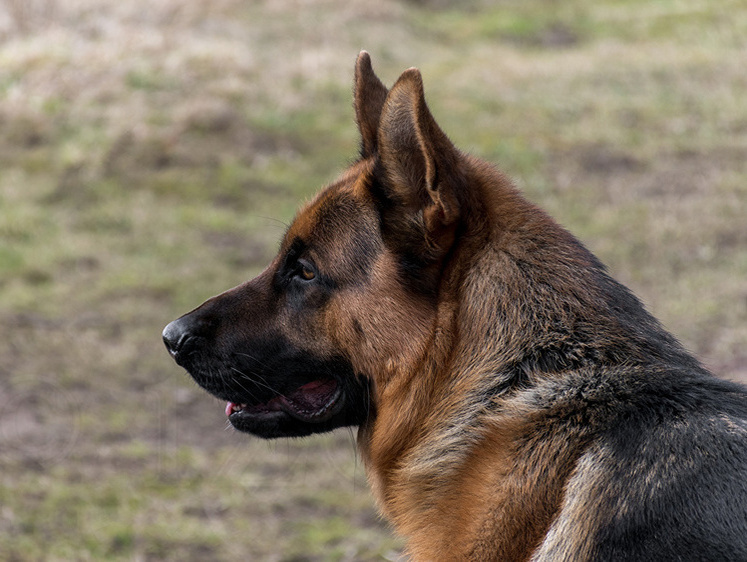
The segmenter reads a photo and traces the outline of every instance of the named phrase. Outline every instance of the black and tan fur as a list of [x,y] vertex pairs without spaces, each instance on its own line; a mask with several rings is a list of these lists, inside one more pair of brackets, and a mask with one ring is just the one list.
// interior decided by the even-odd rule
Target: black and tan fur
[[164,338],[174,358],[206,389],[229,402],[230,421],[239,429],[264,437],[300,436],[348,425],[359,425],[358,442],[379,508],[406,539],[412,560],[583,561],[747,560],[747,395],[742,387],[712,377],[575,238],[527,200],[493,167],[456,149],[435,122],[425,102],[420,72],[410,68],[388,89],[375,77],[365,51],[357,58],[354,106],[362,139],[360,159],[302,209],[284,237],[278,256],[260,276],[212,299],[165,328]]

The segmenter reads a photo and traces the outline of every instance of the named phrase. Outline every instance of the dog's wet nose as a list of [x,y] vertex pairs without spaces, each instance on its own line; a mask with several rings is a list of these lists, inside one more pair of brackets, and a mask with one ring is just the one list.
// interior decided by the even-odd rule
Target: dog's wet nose
[[189,335],[187,331],[184,328],[183,322],[179,319],[171,322],[165,327],[162,333],[163,340],[168,350],[172,357],[176,358],[183,346],[184,342],[188,339]]
[[169,323],[162,332],[162,337],[167,349],[176,362],[181,366],[185,366],[188,359],[199,346],[198,342],[212,338],[215,332],[215,323],[212,316],[196,310]]

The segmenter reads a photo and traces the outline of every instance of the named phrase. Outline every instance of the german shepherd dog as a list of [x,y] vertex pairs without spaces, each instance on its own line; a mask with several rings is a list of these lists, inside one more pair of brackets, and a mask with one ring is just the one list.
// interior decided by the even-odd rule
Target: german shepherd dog
[[278,255],[259,276],[213,298],[167,326],[162,335],[171,355],[206,391],[227,402],[226,415],[236,429],[265,438],[305,436],[344,426],[358,426],[358,446],[380,509],[407,542],[407,553],[413,560],[582,561],[747,561],[747,391],[738,385],[714,378],[670,335],[579,241],[521,196],[504,175],[486,163],[457,150],[436,123],[425,101],[420,71],[407,69],[388,90],[373,72],[368,54],[362,51],[356,63],[354,105],[361,138],[360,158],[300,211],[283,238]]

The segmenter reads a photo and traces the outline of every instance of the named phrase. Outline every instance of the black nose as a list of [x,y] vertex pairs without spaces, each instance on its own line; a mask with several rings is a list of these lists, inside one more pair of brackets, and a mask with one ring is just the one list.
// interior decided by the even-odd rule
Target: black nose
[[172,322],[165,327],[162,333],[163,340],[169,352],[178,364],[187,368],[191,358],[207,342],[211,342],[216,330],[216,323],[212,314],[208,314],[203,310],[196,309]]
[[190,336],[189,332],[186,328],[185,323],[182,319],[178,319],[168,324],[164,329],[162,333],[163,340],[170,354],[176,359],[183,348],[185,343],[189,340]]

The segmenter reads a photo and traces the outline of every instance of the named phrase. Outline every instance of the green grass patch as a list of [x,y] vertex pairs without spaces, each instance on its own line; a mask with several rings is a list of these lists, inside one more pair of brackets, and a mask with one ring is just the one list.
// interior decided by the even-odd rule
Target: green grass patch
[[209,297],[254,276],[270,260],[297,207],[356,157],[358,144],[350,95],[354,55],[367,48],[382,79],[390,86],[402,70],[413,65],[422,69],[429,104],[439,122],[458,147],[496,163],[535,201],[581,238],[688,345],[724,376],[745,377],[747,244],[744,225],[747,208],[747,104],[743,55],[747,40],[747,11],[738,0],[718,2],[679,0],[612,2],[439,2],[338,5],[334,3],[193,3],[183,10],[135,0],[131,7],[103,6],[91,12],[71,2],[32,17],[25,32],[6,34],[0,47],[0,164],[0,374],[0,397],[7,406],[0,409],[0,560],[395,560],[401,544],[377,517],[350,434],[343,432],[311,439],[268,444],[226,431],[221,404],[202,393],[170,360],[159,338],[164,325]]

